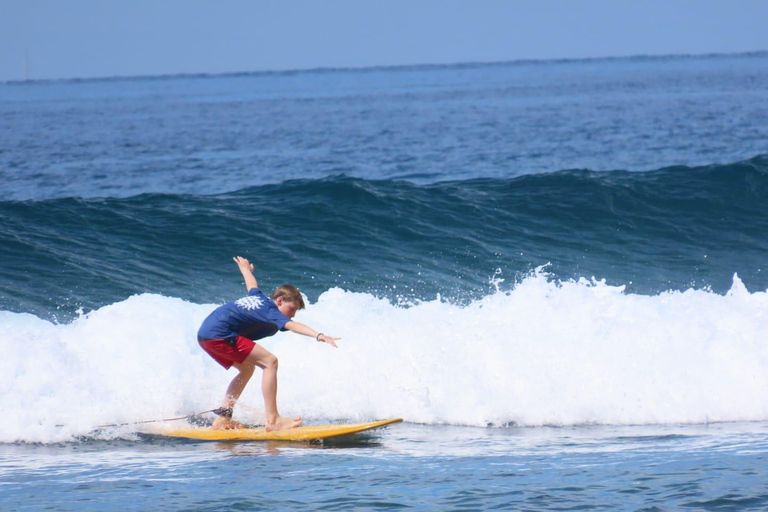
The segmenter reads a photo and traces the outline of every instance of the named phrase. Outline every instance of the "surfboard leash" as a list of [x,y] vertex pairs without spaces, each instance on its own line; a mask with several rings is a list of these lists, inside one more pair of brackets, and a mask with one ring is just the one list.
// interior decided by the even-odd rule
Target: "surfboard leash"
[[[220,416],[224,416],[230,418],[232,417],[232,409],[227,409],[219,407],[219,408],[204,411],[184,416],[171,418],[148,420],[144,420],[122,423],[117,423],[97,425],[95,428],[107,428],[118,427],[150,423],[174,421],[184,420],[194,418],[208,413],[212,413]],[[61,424],[57,424],[56,427],[64,427],[67,425]]]
[[[215,412],[216,409],[209,410],[200,412],[185,416],[164,419],[150,420],[135,421],[133,422],[98,425],[94,428],[102,428],[117,427],[158,422],[174,421],[193,418],[211,412]],[[58,424],[54,426],[61,428],[67,426],[63,424]]]
[[184,416],[179,417],[162,419],[150,420],[146,420],[123,423],[115,424],[110,424],[98,425],[94,428],[102,428],[117,427],[133,425],[142,424],[161,422],[183,420],[193,418],[208,413],[213,413],[218,409],[212,409]]

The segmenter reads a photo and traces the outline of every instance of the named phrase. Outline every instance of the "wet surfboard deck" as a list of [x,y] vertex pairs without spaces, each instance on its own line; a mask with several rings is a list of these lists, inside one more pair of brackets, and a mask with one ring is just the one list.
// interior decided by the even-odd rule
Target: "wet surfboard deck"
[[264,427],[242,429],[216,430],[209,428],[194,428],[162,431],[156,433],[163,436],[205,441],[290,441],[309,442],[340,437],[376,429],[403,421],[398,418],[366,423],[314,425],[302,426],[291,429],[272,432],[267,432]]

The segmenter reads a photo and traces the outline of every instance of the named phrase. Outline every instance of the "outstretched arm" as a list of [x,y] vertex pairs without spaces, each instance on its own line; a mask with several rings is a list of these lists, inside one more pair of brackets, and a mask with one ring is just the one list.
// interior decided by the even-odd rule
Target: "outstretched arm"
[[245,284],[248,291],[249,291],[253,288],[258,288],[258,283],[256,279],[253,274],[253,266],[247,259],[237,256],[232,258],[236,263],[245,280]]
[[332,337],[318,332],[306,325],[295,321],[291,321],[285,324],[286,329],[296,333],[315,338],[318,342],[324,342],[334,347],[337,347],[335,341],[342,338]]

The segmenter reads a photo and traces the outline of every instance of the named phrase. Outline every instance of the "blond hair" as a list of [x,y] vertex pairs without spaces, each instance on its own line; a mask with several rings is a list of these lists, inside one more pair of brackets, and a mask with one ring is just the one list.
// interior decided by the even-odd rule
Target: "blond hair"
[[298,288],[290,284],[284,284],[276,289],[273,293],[271,298],[276,301],[278,297],[283,297],[284,301],[288,302],[292,302],[297,305],[299,310],[305,308],[303,298]]

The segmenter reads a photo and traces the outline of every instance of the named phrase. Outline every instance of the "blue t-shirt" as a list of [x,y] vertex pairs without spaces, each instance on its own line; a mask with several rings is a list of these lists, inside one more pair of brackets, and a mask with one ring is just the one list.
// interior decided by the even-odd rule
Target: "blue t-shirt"
[[198,332],[199,341],[214,339],[226,339],[240,335],[255,341],[273,335],[279,330],[284,330],[285,324],[292,320],[280,312],[273,300],[265,296],[259,288],[252,288],[246,297],[220,306],[205,319]]

